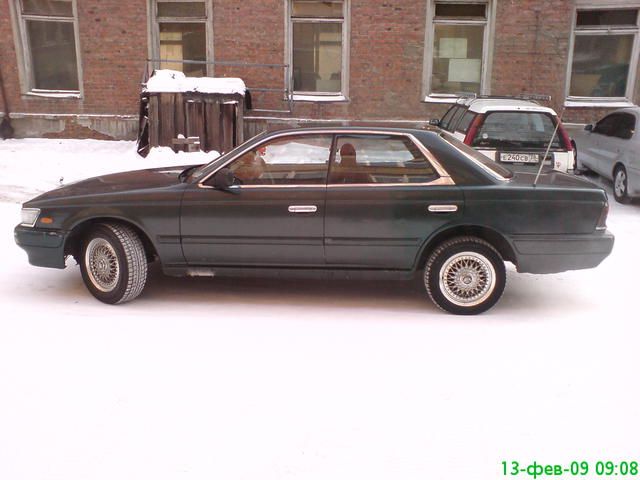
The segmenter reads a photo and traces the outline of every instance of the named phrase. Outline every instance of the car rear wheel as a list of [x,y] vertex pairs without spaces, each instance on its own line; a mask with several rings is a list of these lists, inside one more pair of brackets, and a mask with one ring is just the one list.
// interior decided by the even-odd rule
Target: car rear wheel
[[83,279],[85,284],[92,295],[104,303],[113,304],[123,303],[134,299],[141,293],[146,282],[147,272],[147,261],[143,245],[138,235],[131,227],[115,224],[106,223],[95,226],[86,237],[82,249],[80,265]]
[[427,261],[424,273],[424,284],[431,299],[441,309],[454,314],[470,315],[482,313],[492,307],[500,298],[504,290],[506,282],[506,273],[503,259],[495,248],[487,242],[477,237],[456,237],[442,243],[432,252]]
[[614,195],[615,199],[620,203],[630,203],[630,198],[628,195],[628,190],[627,185],[628,179],[626,170],[624,166],[620,165],[615,168],[614,174],[614,183],[613,187]]

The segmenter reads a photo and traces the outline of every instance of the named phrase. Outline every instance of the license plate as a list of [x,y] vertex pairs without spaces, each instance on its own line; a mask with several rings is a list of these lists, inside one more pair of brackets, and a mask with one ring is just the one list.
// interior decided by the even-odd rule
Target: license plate
[[532,153],[500,153],[500,161],[507,163],[539,163],[539,155]]

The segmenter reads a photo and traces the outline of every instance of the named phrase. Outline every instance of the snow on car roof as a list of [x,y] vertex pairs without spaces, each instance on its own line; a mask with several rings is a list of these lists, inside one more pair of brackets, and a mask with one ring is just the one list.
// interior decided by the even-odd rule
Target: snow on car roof
[[492,111],[501,111],[505,110],[514,111],[524,111],[549,113],[556,116],[556,112],[551,108],[542,106],[530,101],[515,99],[476,99],[470,102],[469,108],[472,112],[481,113],[486,113]]
[[190,92],[245,95],[246,89],[244,81],[239,78],[186,77],[183,72],[165,69],[163,70],[156,70],[152,76],[148,80],[144,91],[152,93],[167,93]]

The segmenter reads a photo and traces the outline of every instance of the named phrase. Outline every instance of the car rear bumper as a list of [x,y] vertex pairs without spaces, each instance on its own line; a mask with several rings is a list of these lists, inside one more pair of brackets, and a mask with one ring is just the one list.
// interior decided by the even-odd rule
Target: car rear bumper
[[65,269],[64,241],[66,236],[66,232],[41,230],[29,227],[17,226],[14,230],[14,238],[17,245],[27,252],[29,263],[36,266]]
[[583,235],[519,235],[511,238],[516,253],[516,267],[519,272],[540,274],[547,273],[556,273],[571,270],[576,270],[596,267],[611,253],[614,243],[614,236],[609,231]]

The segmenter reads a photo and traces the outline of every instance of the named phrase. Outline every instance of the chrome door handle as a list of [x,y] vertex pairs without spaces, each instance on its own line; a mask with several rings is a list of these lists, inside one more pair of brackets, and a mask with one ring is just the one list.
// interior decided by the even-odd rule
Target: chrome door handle
[[459,209],[457,205],[429,205],[428,207],[428,211],[432,213],[446,213],[455,212]]
[[317,212],[317,206],[313,205],[292,205],[288,207],[288,211],[291,213],[313,213]]

